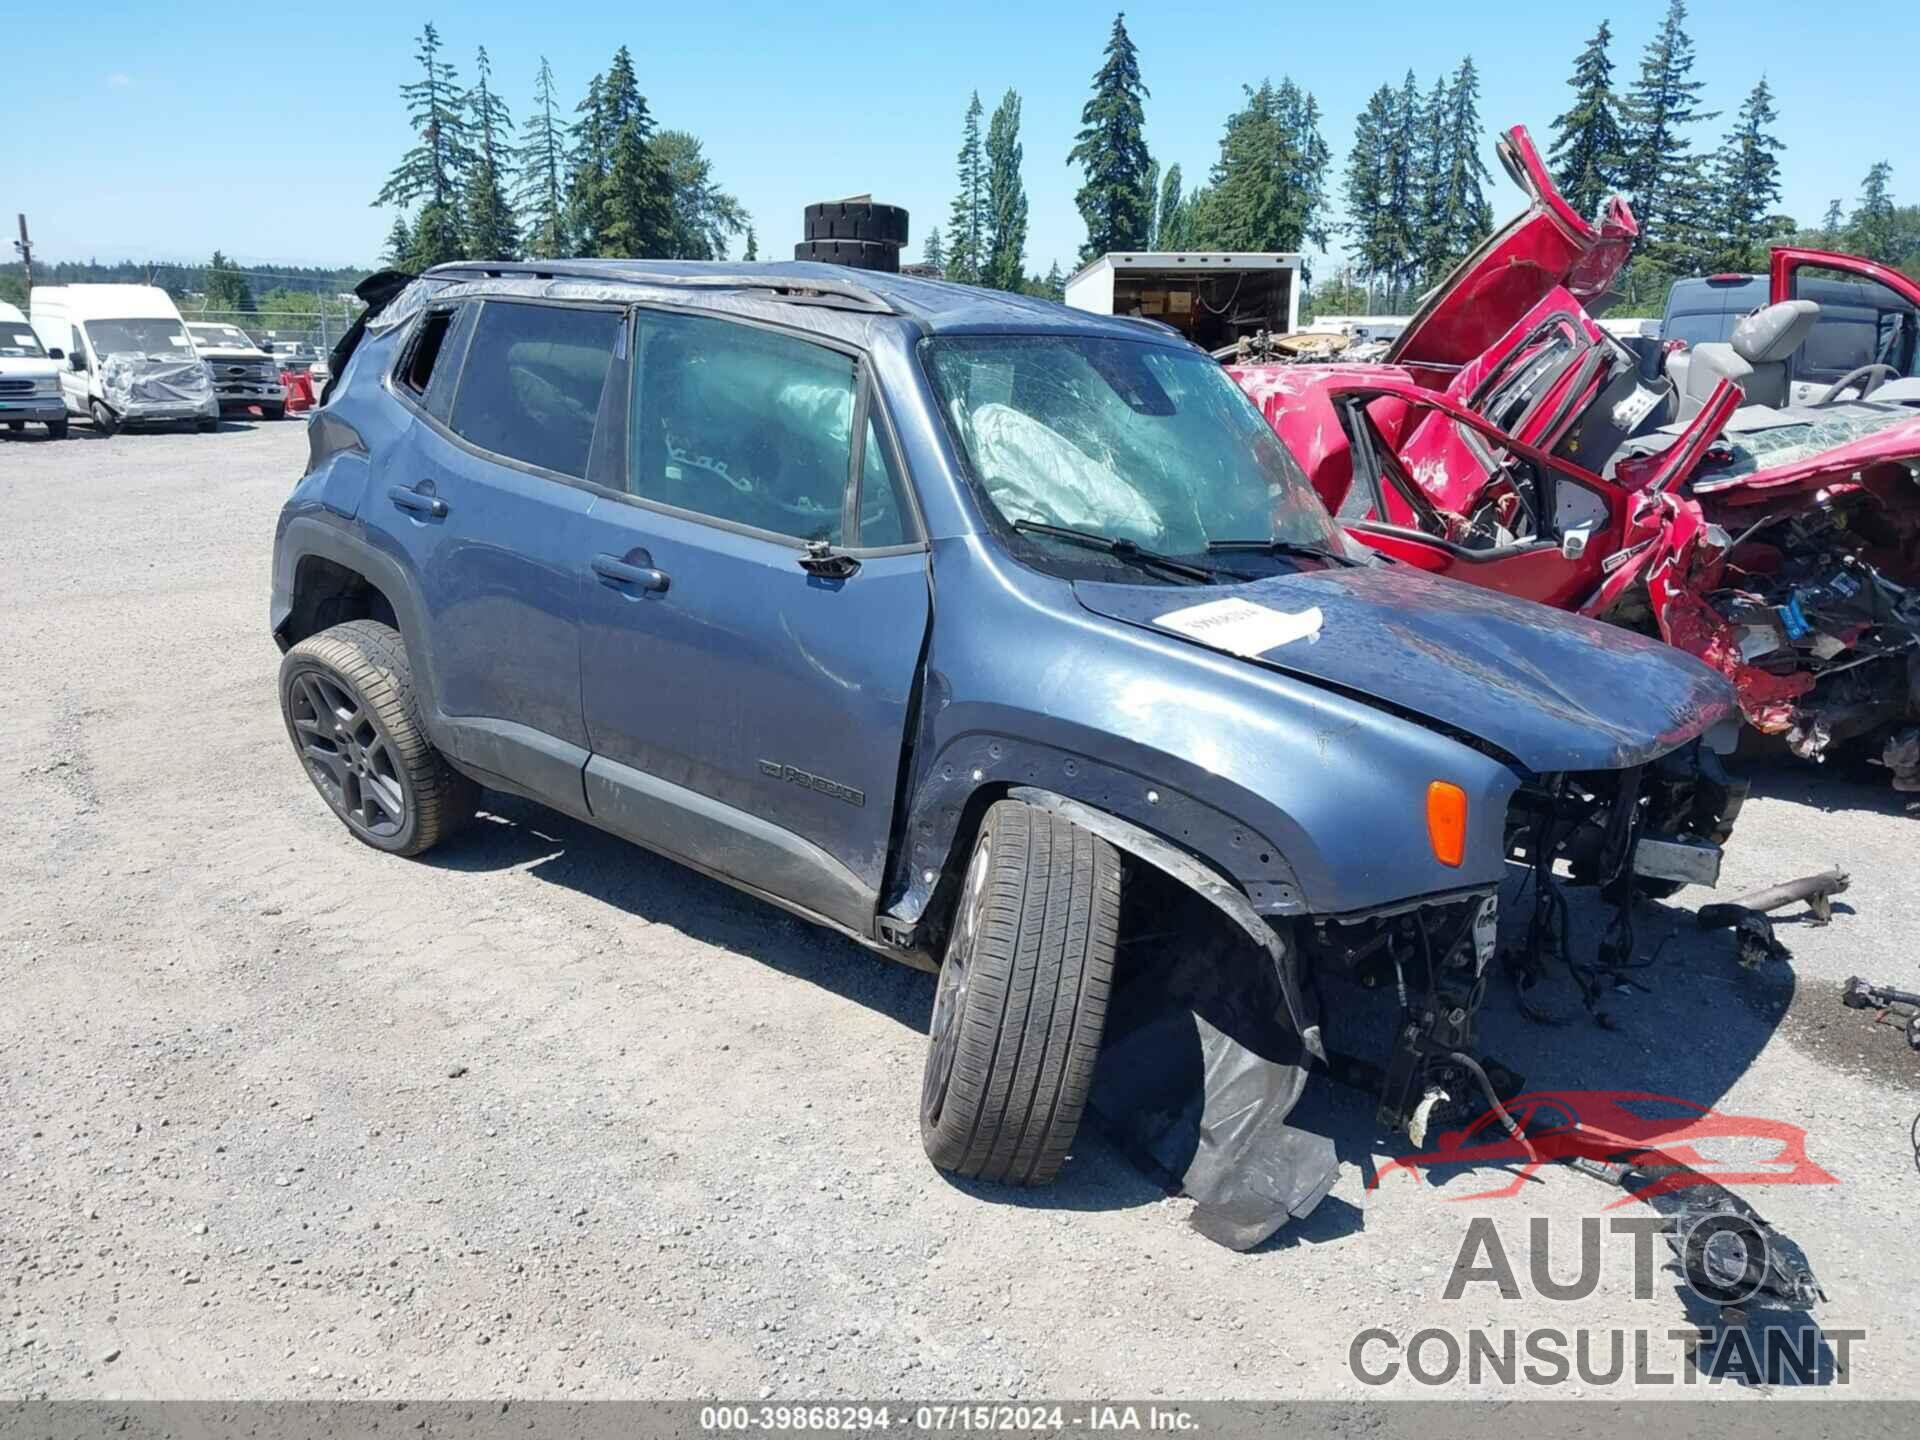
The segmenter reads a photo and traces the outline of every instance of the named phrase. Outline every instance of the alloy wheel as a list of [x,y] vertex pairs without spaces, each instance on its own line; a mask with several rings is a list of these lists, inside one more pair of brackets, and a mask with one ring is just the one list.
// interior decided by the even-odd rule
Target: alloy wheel
[[347,823],[371,836],[389,838],[402,832],[408,820],[409,796],[389,740],[354,693],[335,678],[310,669],[292,677],[290,695],[291,722],[302,758],[321,792]]

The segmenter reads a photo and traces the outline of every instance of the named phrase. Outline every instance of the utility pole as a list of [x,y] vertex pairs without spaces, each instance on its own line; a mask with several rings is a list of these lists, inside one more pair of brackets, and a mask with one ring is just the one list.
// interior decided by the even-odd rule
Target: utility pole
[[15,248],[20,255],[25,271],[25,283],[30,295],[33,286],[32,245],[29,236],[27,219],[23,212],[18,214],[19,239],[14,242]]

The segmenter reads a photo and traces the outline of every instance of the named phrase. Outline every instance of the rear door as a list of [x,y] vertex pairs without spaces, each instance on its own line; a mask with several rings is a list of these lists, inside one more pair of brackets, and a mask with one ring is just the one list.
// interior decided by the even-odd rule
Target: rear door
[[586,786],[596,818],[636,840],[862,931],[869,927],[887,856],[903,743],[930,612],[927,559],[885,410],[857,352],[769,326],[695,314],[636,311],[621,490],[596,499],[575,563],[582,587],[581,687],[592,750]]
[[1791,403],[1806,404],[1820,400],[1832,386],[1863,365],[1887,365],[1899,378],[1920,375],[1920,285],[1897,270],[1854,256],[1783,246],[1773,251],[1771,266],[1772,300],[1810,299],[1822,306],[1820,315],[1806,341],[1788,361]]
[[423,312],[388,384],[412,413],[412,424],[375,471],[364,515],[404,551],[419,588],[430,687],[451,754],[499,783],[579,814],[584,807],[580,776],[588,754],[579,690],[578,563],[593,495],[586,483],[602,389],[625,331],[623,310],[611,306],[492,299]]

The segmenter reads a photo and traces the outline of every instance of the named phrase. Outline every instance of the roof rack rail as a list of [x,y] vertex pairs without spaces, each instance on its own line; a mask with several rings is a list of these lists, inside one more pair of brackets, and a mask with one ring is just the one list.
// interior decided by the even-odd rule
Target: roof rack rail
[[582,264],[564,261],[479,263],[453,262],[435,267],[428,273],[477,275],[489,278],[585,279],[673,289],[743,290],[764,292],[792,303],[830,306],[877,314],[899,313],[884,297],[865,285],[838,278],[768,274],[695,274],[652,272],[622,272],[616,262]]

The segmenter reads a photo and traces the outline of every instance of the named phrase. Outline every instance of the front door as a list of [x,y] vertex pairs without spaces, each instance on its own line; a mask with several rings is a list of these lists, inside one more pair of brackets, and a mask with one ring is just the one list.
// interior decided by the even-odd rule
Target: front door
[[586,791],[597,820],[643,843],[864,932],[869,927],[886,862],[902,751],[929,616],[928,565],[885,418],[857,356],[793,333],[720,318],[639,310],[634,323],[623,496],[595,499],[578,563],[582,592],[581,688],[591,749]]
[[60,386],[66,407],[70,415],[87,416],[92,398],[91,385],[93,376],[92,363],[85,339],[78,326],[69,326],[71,337],[60,372]]

